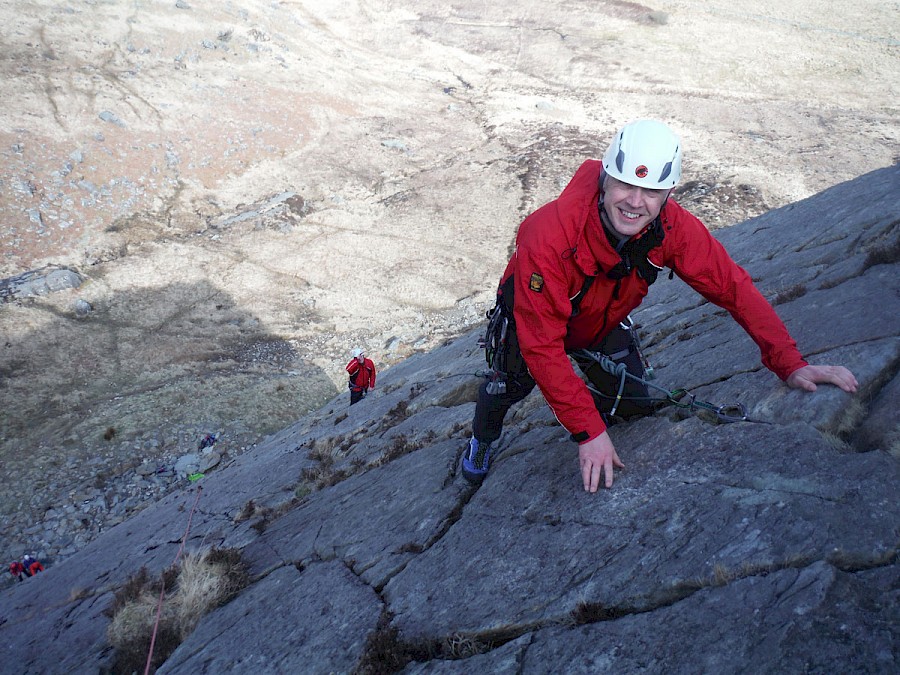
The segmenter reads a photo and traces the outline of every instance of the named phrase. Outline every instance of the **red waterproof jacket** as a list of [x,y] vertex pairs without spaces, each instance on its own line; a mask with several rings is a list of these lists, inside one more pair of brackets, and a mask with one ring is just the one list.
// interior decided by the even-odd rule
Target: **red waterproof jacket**
[[374,364],[371,359],[365,358],[363,364],[360,364],[358,358],[354,358],[347,364],[346,369],[350,376],[350,388],[354,391],[365,391],[374,387],[376,378],[376,372]]
[[[639,305],[648,292],[648,283],[635,273],[616,281],[605,276],[621,259],[604,234],[598,211],[602,165],[598,160],[588,160],[580,167],[559,198],[538,209],[522,222],[517,235],[516,251],[509,262],[500,284],[515,273],[514,314],[521,351],[532,376],[560,422],[581,443],[600,435],[606,427],[583,380],[576,374],[566,352],[594,347]],[[670,198],[660,214],[665,236],[662,244],[651,251],[647,258],[659,268],[668,267],[707,300],[727,310],[760,347],[763,364],[782,379],[806,364],[782,321],[753,284],[747,272],[736,264],[700,221]],[[587,275],[598,275],[581,302],[577,316],[572,317],[572,299],[581,291]]]

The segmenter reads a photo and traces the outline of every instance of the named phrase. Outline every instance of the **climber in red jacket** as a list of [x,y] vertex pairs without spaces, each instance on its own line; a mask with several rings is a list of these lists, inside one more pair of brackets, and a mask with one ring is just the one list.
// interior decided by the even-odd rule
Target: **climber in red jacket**
[[348,385],[351,393],[350,405],[357,403],[367,394],[368,390],[375,387],[376,373],[374,363],[366,357],[362,349],[356,348],[353,352],[353,357],[346,367],[346,369],[349,374],[349,381]]
[[38,572],[44,571],[44,566],[37,560],[26,555],[26,561],[28,572],[31,577],[36,576]]
[[13,561],[9,567],[10,574],[19,581],[23,581],[26,575],[26,569],[22,562],[18,561]]
[[[462,473],[473,483],[481,482],[489,469],[492,443],[499,438],[506,412],[537,385],[558,419],[579,445],[579,461],[585,491],[596,492],[603,472],[607,489],[613,485],[613,469],[623,467],[607,431],[603,414],[611,412],[609,401],[595,399],[568,359],[570,353],[595,389],[615,395],[617,378],[603,371],[596,362],[578,358],[578,350],[588,349],[602,352],[637,378],[645,375],[627,315],[639,305],[659,272],[666,266],[710,302],[726,309],[761,349],[763,364],[792,387],[814,392],[817,383],[831,383],[850,393],[859,385],[851,372],[842,366],[813,366],[803,359],[782,321],[743,271],[697,218],[668,197],[681,177],[681,142],[667,125],[648,119],[627,124],[617,134],[601,161],[585,161],[559,197],[528,216],[518,230],[515,251],[501,279],[489,330],[496,326],[496,339],[487,349],[495,376],[481,384],[473,422],[473,435],[462,457]],[[646,387],[629,379],[625,399],[615,413],[626,418],[653,412]]]

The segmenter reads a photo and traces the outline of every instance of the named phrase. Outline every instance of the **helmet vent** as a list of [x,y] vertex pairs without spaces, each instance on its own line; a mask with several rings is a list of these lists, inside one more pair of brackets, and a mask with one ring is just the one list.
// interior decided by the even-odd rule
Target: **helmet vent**
[[662,182],[664,180],[670,175],[672,167],[672,162],[667,162],[664,166],[662,171],[659,177],[658,182]]

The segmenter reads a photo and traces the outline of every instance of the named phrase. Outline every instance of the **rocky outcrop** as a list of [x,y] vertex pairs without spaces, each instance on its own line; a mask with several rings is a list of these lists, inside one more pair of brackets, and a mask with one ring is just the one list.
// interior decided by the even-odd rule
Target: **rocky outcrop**
[[21,673],[96,673],[114,661],[105,636],[112,593],[143,565],[155,573],[172,564],[186,535],[188,550],[215,546],[241,549],[254,582],[228,604],[210,613],[159,670],[168,673],[277,672],[711,672],[808,672],[897,672],[900,514],[896,377],[900,360],[900,302],[898,240],[900,168],[895,165],[716,234],[774,303],[811,363],[843,363],[856,373],[862,388],[854,397],[824,385],[812,394],[790,390],[760,365],[757,349],[733,321],[676,280],[660,279],[636,316],[660,387],[686,387],[699,401],[744,405],[751,422],[722,424],[709,415],[678,409],[612,428],[625,467],[611,490],[588,494],[581,489],[574,448],[537,391],[511,411],[490,477],[476,490],[457,473],[457,462],[469,430],[482,356],[476,344],[480,329],[385,371],[371,395],[349,410],[346,394],[259,445],[107,532],[71,558],[0,595],[0,671]]
[[[0,302],[8,302],[18,298],[25,298],[44,295],[65,289],[78,288],[83,280],[82,276],[73,270],[58,266],[49,266],[40,270],[29,271],[9,278],[0,279]],[[89,303],[83,302],[75,307],[76,313],[81,316],[91,311]]]

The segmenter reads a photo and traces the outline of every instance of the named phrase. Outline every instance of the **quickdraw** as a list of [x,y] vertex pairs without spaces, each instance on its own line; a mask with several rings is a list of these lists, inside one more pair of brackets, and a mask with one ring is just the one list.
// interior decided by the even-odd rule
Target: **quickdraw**
[[[766,424],[772,424],[769,422],[750,418],[744,405],[740,402],[718,405],[700,400],[686,389],[668,390],[640,377],[634,375],[628,372],[624,364],[617,363],[604,354],[585,349],[572,353],[578,356],[593,360],[598,363],[603,370],[612,375],[619,378],[619,386],[615,397],[615,402],[610,413],[613,416],[622,399],[636,400],[636,397],[623,397],[623,391],[626,378],[636,381],[665,395],[665,399],[655,399],[665,404],[691,411],[702,410],[712,412],[722,423],[748,422]],[[599,391],[590,385],[587,386],[591,391],[601,396],[608,397],[609,395]]]
[[655,376],[654,369],[645,356],[643,351],[638,332],[633,320],[629,314],[624,321],[620,322],[620,326],[630,334],[634,344],[635,349],[639,357],[645,372],[645,376],[647,380],[652,380]]

